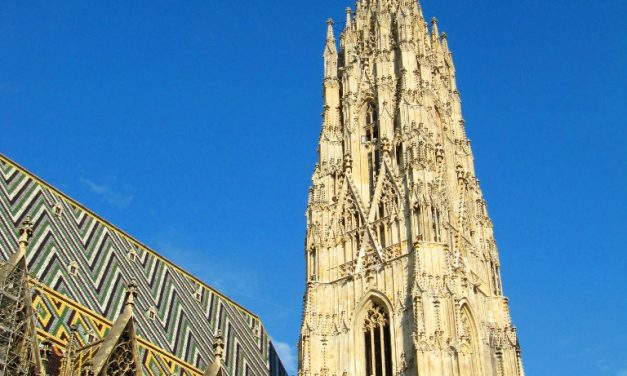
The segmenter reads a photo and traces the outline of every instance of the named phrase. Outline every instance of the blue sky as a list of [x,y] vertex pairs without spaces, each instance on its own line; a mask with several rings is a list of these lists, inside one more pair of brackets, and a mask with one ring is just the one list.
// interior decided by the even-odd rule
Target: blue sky
[[[322,53],[327,17],[342,18],[349,1],[133,1],[1,1],[0,6],[0,151],[259,314],[293,372],[304,283],[303,243],[305,228],[304,212],[320,126]],[[627,140],[627,51],[627,3],[622,0],[487,1],[423,0],[425,15],[439,17],[441,31],[447,32],[456,63],[466,122],[501,254],[504,284],[521,340],[528,375],[627,375],[627,258],[626,254]]]

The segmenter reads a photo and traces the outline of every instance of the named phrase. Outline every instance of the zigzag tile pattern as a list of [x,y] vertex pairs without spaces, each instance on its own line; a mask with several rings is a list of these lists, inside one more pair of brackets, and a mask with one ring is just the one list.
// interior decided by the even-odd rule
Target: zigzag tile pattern
[[[110,325],[106,320],[113,321],[122,309],[124,287],[132,278],[138,282],[139,296],[137,303],[138,334],[155,348],[163,349],[161,353],[142,347],[141,353],[145,374],[190,374],[195,374],[194,370],[185,368],[187,364],[202,370],[213,356],[212,351],[213,336],[220,328],[226,341],[225,361],[231,375],[265,375],[276,372],[269,367],[277,361],[275,352],[271,351],[269,338],[258,318],[243,308],[179,268],[26,171],[0,154],[0,257],[7,259],[17,244],[17,225],[29,215],[34,223],[34,232],[27,255],[28,268],[33,278],[46,288],[46,294],[40,287],[34,302],[42,331],[51,335],[60,344],[67,340],[70,324],[77,323],[85,333],[101,337]],[[67,301],[93,312],[93,316],[80,314]],[[50,292],[60,294],[56,299]]]

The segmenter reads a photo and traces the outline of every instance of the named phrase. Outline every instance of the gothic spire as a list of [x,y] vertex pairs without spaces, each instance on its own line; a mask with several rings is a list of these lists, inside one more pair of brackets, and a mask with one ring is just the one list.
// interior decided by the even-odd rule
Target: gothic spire
[[433,17],[431,21],[432,27],[432,45],[434,46],[439,45],[440,41],[440,39],[438,27],[438,21],[436,17]]
[[[446,34],[441,35],[434,17],[431,30],[416,0],[357,0],[354,14],[346,8],[346,24],[340,38],[342,59],[338,58],[332,21],[328,22],[324,63],[323,97],[324,101],[323,125],[318,148],[319,159],[314,170],[306,216],[308,225],[305,246],[307,284],[299,352],[299,376],[348,373],[375,376],[430,374],[437,375],[498,373],[489,363],[481,370],[479,359],[492,357],[490,345],[455,330],[461,326],[459,297],[469,296],[477,309],[477,322],[482,332],[511,325],[506,310],[496,305],[485,305],[485,297],[499,301],[502,297],[497,264],[483,262],[481,249],[495,254],[489,220],[484,212],[472,210],[483,198],[473,173],[472,152],[464,134],[460,100]],[[415,339],[402,350],[413,358],[397,357],[386,344],[384,332],[377,337],[370,333],[369,342],[353,341],[354,335],[363,336],[363,322],[347,327],[344,317],[359,318],[368,299],[382,305],[405,307],[412,298],[414,312],[390,327],[391,332]],[[472,354],[463,354],[456,362],[446,364],[419,349],[444,349],[463,340],[474,344]],[[434,294],[438,300],[422,301],[424,293]],[[523,376],[521,372],[507,371],[500,376]],[[456,179],[456,165],[464,165],[460,171],[461,183]],[[390,343],[403,343],[402,338],[392,339]],[[474,283],[461,282],[471,277]],[[328,356],[342,352],[342,357]],[[458,225],[459,212],[464,216]],[[511,350],[506,357],[515,358]]]
[[450,52],[448,44],[447,35],[444,31],[441,35],[441,42],[443,51],[446,57],[450,56]]
[[324,62],[325,78],[337,78],[337,69],[338,55],[335,37],[333,27],[334,23],[332,19],[327,20],[327,34],[325,47],[324,54]]
[[329,18],[327,21],[327,35],[326,37],[327,45],[331,42],[335,42],[334,33],[333,28],[334,22],[332,18]]

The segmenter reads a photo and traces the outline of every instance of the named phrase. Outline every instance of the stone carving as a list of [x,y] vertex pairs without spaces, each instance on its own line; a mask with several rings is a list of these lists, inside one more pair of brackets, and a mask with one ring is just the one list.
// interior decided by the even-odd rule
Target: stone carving
[[[319,160],[314,171],[307,212],[307,304],[301,337],[300,376],[352,374],[359,376],[368,374],[363,331],[388,324],[397,358],[386,358],[390,371],[384,375],[487,374],[502,372],[504,376],[523,376],[522,367],[499,370],[487,363],[482,373],[469,359],[484,359],[497,348],[509,357],[517,356],[511,331],[487,328],[509,328],[512,322],[501,291],[498,252],[493,240],[492,226],[474,169],[471,145],[465,133],[455,70],[446,35],[440,34],[436,19],[428,29],[420,4],[412,0],[359,0],[354,14],[349,8],[338,51],[332,23],[328,25],[324,56],[323,121],[319,146]],[[378,309],[368,306],[376,300]],[[381,376],[376,369],[371,376]]]
[[126,332],[120,339],[120,341],[114,349],[105,367],[105,374],[108,376],[116,376],[135,375],[137,371],[137,364],[135,361],[133,352],[134,350],[131,341],[131,336]]

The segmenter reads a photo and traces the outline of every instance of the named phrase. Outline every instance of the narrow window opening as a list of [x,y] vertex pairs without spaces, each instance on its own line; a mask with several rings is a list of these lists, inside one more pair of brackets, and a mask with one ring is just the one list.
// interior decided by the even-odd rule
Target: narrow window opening
[[372,343],[371,336],[371,332],[367,330],[364,334],[365,351],[366,357],[366,376],[370,376],[373,375],[372,370],[372,358],[370,355],[372,351],[371,344]]
[[364,349],[366,360],[366,376],[393,376],[392,369],[391,336],[388,316],[383,307],[373,302],[370,308],[367,312],[364,324]]
[[397,166],[400,168],[402,168],[402,148],[399,144],[396,149],[396,158]]
[[310,259],[311,267],[310,265],[311,275],[310,280],[312,281],[316,281],[318,277],[317,274],[317,254],[315,249],[311,251],[310,255]]
[[385,228],[383,223],[381,223],[380,226],[380,233],[379,235],[380,239],[380,243],[383,248],[387,247],[386,246],[385,232]]

